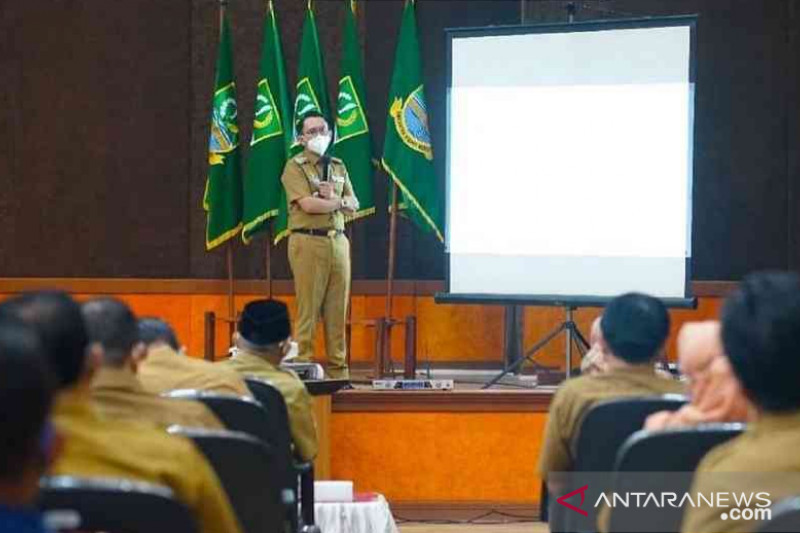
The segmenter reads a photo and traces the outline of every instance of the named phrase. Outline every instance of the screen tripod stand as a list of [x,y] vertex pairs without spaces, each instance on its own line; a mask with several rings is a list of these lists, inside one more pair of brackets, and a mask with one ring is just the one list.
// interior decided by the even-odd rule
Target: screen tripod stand
[[506,367],[496,376],[482,387],[482,389],[488,389],[503,379],[506,375],[519,369],[527,360],[537,367],[542,368],[544,367],[534,359],[534,355],[550,342],[563,332],[566,334],[566,348],[565,353],[566,367],[566,378],[571,377],[572,353],[573,343],[582,357],[589,348],[589,344],[579,330],[573,319],[573,313],[576,307],[568,306],[564,306],[565,318],[563,322],[530,348],[526,353],[511,365]]

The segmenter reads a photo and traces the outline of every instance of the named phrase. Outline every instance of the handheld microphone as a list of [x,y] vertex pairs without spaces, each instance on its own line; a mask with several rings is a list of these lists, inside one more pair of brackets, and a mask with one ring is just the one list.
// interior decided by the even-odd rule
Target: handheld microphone
[[321,182],[329,182],[329,169],[331,157],[327,155],[320,156],[320,162],[322,165],[322,175]]

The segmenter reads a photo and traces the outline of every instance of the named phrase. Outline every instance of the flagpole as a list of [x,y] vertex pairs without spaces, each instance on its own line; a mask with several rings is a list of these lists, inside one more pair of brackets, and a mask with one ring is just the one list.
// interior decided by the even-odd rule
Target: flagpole
[[229,327],[230,335],[232,336],[235,330],[235,324],[236,318],[234,296],[234,282],[233,259],[233,239],[229,239],[226,248],[227,261],[228,281],[228,309]]
[[265,271],[267,283],[267,298],[272,299],[272,282],[271,257],[271,243],[272,239],[271,237],[272,233],[270,228],[267,228],[267,234],[265,244]]
[[[349,369],[351,366],[351,360],[352,356],[351,352],[352,346],[352,288],[348,291],[347,302],[346,331],[346,363]],[[347,239],[350,244],[348,260],[352,270],[352,237],[353,231],[352,222],[347,225],[346,232]]]
[[393,285],[395,269],[395,256],[396,246],[397,220],[398,200],[397,196],[398,190],[396,183],[392,180],[392,197],[390,217],[390,228],[389,241],[388,262],[387,285],[386,312],[385,315],[387,320],[391,321],[392,315],[393,291]]
[[[233,239],[229,239],[226,248],[226,259],[228,279],[228,292],[227,297],[228,303],[229,335],[229,341],[235,331],[235,309],[233,257]],[[220,9],[219,10],[219,20],[220,36],[222,32],[228,0],[219,0]]]

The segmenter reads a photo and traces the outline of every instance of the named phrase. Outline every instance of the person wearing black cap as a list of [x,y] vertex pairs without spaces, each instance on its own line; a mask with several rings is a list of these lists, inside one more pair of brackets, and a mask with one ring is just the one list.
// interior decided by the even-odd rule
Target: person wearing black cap
[[579,421],[587,409],[599,401],[623,397],[660,395],[670,393],[684,393],[684,387],[680,382],[656,374],[655,363],[663,348],[669,332],[670,319],[666,309],[660,300],[644,294],[629,293],[612,299],[604,310],[600,323],[601,334],[598,341],[602,356],[604,371],[595,374],[583,376],[566,381],[559,389],[551,402],[538,469],[542,478],[546,480],[550,472],[563,472],[572,470],[575,461],[569,445],[578,429]]
[[235,337],[236,353],[232,358],[220,363],[231,367],[243,375],[257,377],[271,382],[283,395],[288,411],[290,430],[297,455],[308,462],[316,456],[318,449],[316,425],[314,417],[312,399],[305,386],[296,374],[290,370],[280,368],[279,363],[290,347],[291,327],[287,306],[282,302],[264,299],[248,303],[244,308],[238,323],[238,333]]

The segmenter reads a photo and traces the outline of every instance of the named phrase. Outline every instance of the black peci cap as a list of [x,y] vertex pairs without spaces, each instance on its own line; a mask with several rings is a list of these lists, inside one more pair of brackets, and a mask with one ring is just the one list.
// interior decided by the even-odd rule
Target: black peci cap
[[291,334],[291,326],[287,307],[285,303],[275,300],[265,299],[251,302],[244,307],[238,326],[240,335],[248,342],[256,346],[268,346],[286,340]]

